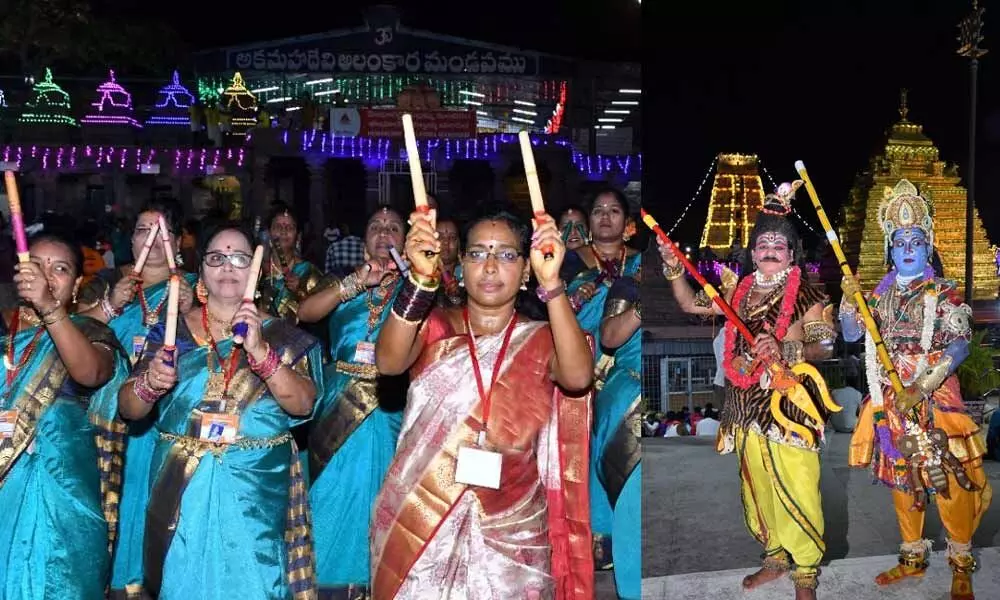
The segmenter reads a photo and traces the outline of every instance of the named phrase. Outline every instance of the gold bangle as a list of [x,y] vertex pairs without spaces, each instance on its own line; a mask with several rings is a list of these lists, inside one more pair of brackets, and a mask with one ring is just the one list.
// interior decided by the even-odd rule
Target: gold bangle
[[679,265],[675,267],[670,267],[664,264],[663,273],[665,277],[668,281],[673,281],[679,279],[684,276],[685,270],[683,266]]
[[42,322],[47,326],[53,325],[67,318],[68,317],[68,313],[64,311],[60,315],[53,318],[49,317],[57,311],[54,310],[49,312],[42,318]]
[[439,288],[440,282],[440,277],[422,275],[411,269],[409,275],[411,282],[420,289],[426,291],[435,291]]

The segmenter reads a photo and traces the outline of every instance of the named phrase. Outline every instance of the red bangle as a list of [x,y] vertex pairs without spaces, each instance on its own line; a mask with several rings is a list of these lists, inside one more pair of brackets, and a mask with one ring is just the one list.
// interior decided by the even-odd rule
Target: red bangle
[[148,384],[148,370],[139,377],[134,380],[134,390],[135,394],[139,399],[148,404],[153,404],[165,393],[154,389]]
[[258,362],[251,356],[248,355],[248,361],[253,372],[258,375],[261,379],[266,381],[272,377],[282,365],[279,355],[273,348],[269,347],[266,357],[262,361]]

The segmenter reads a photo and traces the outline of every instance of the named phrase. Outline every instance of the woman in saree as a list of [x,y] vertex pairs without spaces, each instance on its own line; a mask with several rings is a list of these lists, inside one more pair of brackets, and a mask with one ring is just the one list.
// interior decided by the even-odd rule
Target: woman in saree
[[[373,600],[488,598],[592,599],[593,569],[589,528],[586,465],[589,441],[592,352],[571,308],[558,272],[566,250],[551,216],[539,216],[529,250],[528,229],[505,212],[474,220],[464,242],[463,275],[468,298],[465,308],[431,308],[440,282],[438,260],[425,254],[440,252],[431,214],[414,213],[405,251],[412,267],[375,348],[379,371],[391,374],[410,370],[411,380],[398,449],[375,505],[371,541]],[[539,283],[539,296],[548,310],[549,322],[527,320],[514,310],[519,291],[533,271]]]
[[375,364],[374,343],[389,313],[389,308],[399,289],[398,271],[389,248],[402,248],[406,227],[400,215],[388,208],[378,210],[368,221],[365,236],[366,262],[342,280],[327,279],[314,294],[301,303],[299,315],[303,322],[317,321],[330,313],[329,326],[332,363],[326,367],[327,385],[310,432],[308,447],[309,454],[310,502],[314,512],[313,526],[317,564],[317,578],[321,593],[353,599],[366,594],[370,582],[368,545],[372,506],[394,452],[401,422],[401,412],[385,407],[388,393],[385,379],[378,379]]
[[[613,363],[614,352],[605,347],[601,338],[601,324],[608,292],[616,281],[623,276],[635,276],[641,267],[641,254],[626,246],[630,225],[627,199],[618,189],[608,187],[598,191],[591,202],[589,217],[591,243],[568,254],[562,273],[581,327],[597,341],[595,357],[595,371],[598,389],[602,386]],[[591,524],[594,535],[594,551],[598,569],[611,569],[613,512],[598,476],[600,465],[592,461],[590,466]]]
[[[177,318],[175,349],[164,347],[165,324],[157,324],[150,332],[143,355],[119,393],[120,412],[128,420],[142,420],[156,407],[156,447],[153,453],[143,549],[144,594],[163,599],[258,599],[315,598],[315,589],[306,490],[290,428],[310,418],[321,381],[322,356],[319,342],[281,319],[262,313],[243,296],[250,274],[253,248],[251,235],[238,225],[226,224],[204,238],[197,294],[202,304]],[[235,340],[233,326],[247,323],[246,337]]]
[[83,259],[79,244],[50,232],[35,236],[30,245],[30,262],[17,264],[14,279],[21,304],[3,315],[5,376],[0,386],[0,557],[0,597],[4,600],[42,600],[50,598],[103,599],[109,576],[118,488],[111,479],[122,475],[109,460],[103,460],[104,440],[121,442],[123,427],[114,427],[116,383],[127,375],[128,363],[113,333],[103,324],[69,312],[82,281]]
[[458,222],[451,218],[442,218],[437,221],[436,228],[441,244],[441,267],[442,285],[437,301],[440,306],[444,307],[460,305],[465,299],[460,285],[461,277],[461,266],[459,261],[461,246]]
[[279,204],[274,206],[265,224],[268,229],[269,238],[268,259],[262,272],[261,293],[258,303],[259,310],[296,322],[299,303],[315,288],[322,278],[322,273],[311,263],[300,257],[301,235],[298,220],[287,206]]
[[611,554],[618,596],[625,600],[638,600],[641,595],[641,481],[640,415],[641,395],[641,328],[639,282],[638,275],[618,279],[608,292],[601,329],[604,347],[614,352],[614,362],[602,387],[597,394],[595,405],[594,431],[591,449],[591,466],[601,487],[590,491],[592,496],[603,493],[612,512],[611,534],[614,541]]
[[[151,328],[165,319],[168,281],[171,275],[166,248],[158,233],[139,274],[135,274],[133,264],[122,265],[115,269],[100,302],[84,314],[108,324],[134,365],[140,359]],[[145,506],[147,502],[149,470],[158,435],[153,426],[157,415],[151,414],[145,419],[128,423],[128,434],[125,442],[124,471],[117,541],[112,568],[111,594],[113,598],[138,598],[142,585],[142,555]],[[180,208],[174,201],[160,200],[149,204],[137,217],[131,234],[131,256],[139,256],[150,231],[158,225],[161,215],[168,227],[167,238],[171,249],[176,249],[180,225]],[[181,273],[179,304],[181,312],[187,312],[193,304],[193,287],[196,277],[193,273]]]

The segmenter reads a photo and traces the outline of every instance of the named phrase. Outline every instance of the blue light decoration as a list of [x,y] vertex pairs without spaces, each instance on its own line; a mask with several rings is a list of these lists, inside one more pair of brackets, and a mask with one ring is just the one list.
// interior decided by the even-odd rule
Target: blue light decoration
[[186,128],[190,126],[190,109],[195,103],[195,99],[188,89],[181,84],[179,78],[179,74],[175,69],[173,73],[172,82],[159,90],[158,95],[158,101],[153,110],[152,116],[144,122],[146,126],[181,126]]
[[[295,144],[302,153],[320,153],[336,158],[355,158],[370,162],[379,162],[391,159],[406,160],[405,145],[398,139],[340,136],[312,129],[293,133],[286,130],[282,134],[282,142],[287,145]],[[441,152],[446,161],[459,160],[488,160],[496,157],[502,145],[518,145],[517,135],[502,133],[467,139],[417,139],[417,145],[423,160],[430,162]],[[570,149],[572,163],[580,173],[593,177],[615,174],[629,176],[638,175],[642,170],[642,154],[628,155],[589,155],[576,151],[570,141],[544,135],[532,136],[532,145],[537,146],[558,146]],[[248,135],[248,142],[252,139],[252,130]]]
[[3,90],[0,90],[0,108],[7,108],[7,102],[6,104],[5,94]]
[[19,119],[19,123],[37,125],[64,125],[78,128],[78,122],[70,115],[71,109],[70,96],[59,86],[53,82],[51,68],[46,68],[44,79],[32,86],[33,96],[26,104],[26,108]]
[[97,109],[97,113],[87,114],[80,122],[90,125],[104,125],[127,126],[138,128],[143,127],[133,116],[134,109],[131,96],[115,79],[114,70],[109,70],[109,80],[97,87],[98,100],[90,105]]

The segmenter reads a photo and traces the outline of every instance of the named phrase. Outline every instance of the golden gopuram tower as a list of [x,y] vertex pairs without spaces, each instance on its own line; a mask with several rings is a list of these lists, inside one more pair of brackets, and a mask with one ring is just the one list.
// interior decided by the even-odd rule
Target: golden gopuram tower
[[[884,235],[879,225],[878,210],[886,187],[892,187],[904,177],[914,184],[934,207],[935,245],[943,265],[945,277],[957,281],[964,295],[965,259],[966,189],[961,186],[956,164],[948,165],[939,159],[939,151],[925,134],[921,125],[908,121],[907,97],[904,89],[899,110],[901,118],[892,128],[883,154],[873,157],[868,169],[859,175],[841,212],[840,237],[849,262],[859,275],[864,289],[872,290],[886,273]],[[994,255],[978,212],[974,230],[974,300],[996,299],[1000,285]]]
[[754,155],[724,153],[718,155],[717,164],[710,200],[707,219],[699,247],[728,250],[737,239],[745,248],[758,213],[763,205],[764,194],[758,168],[758,156]]

